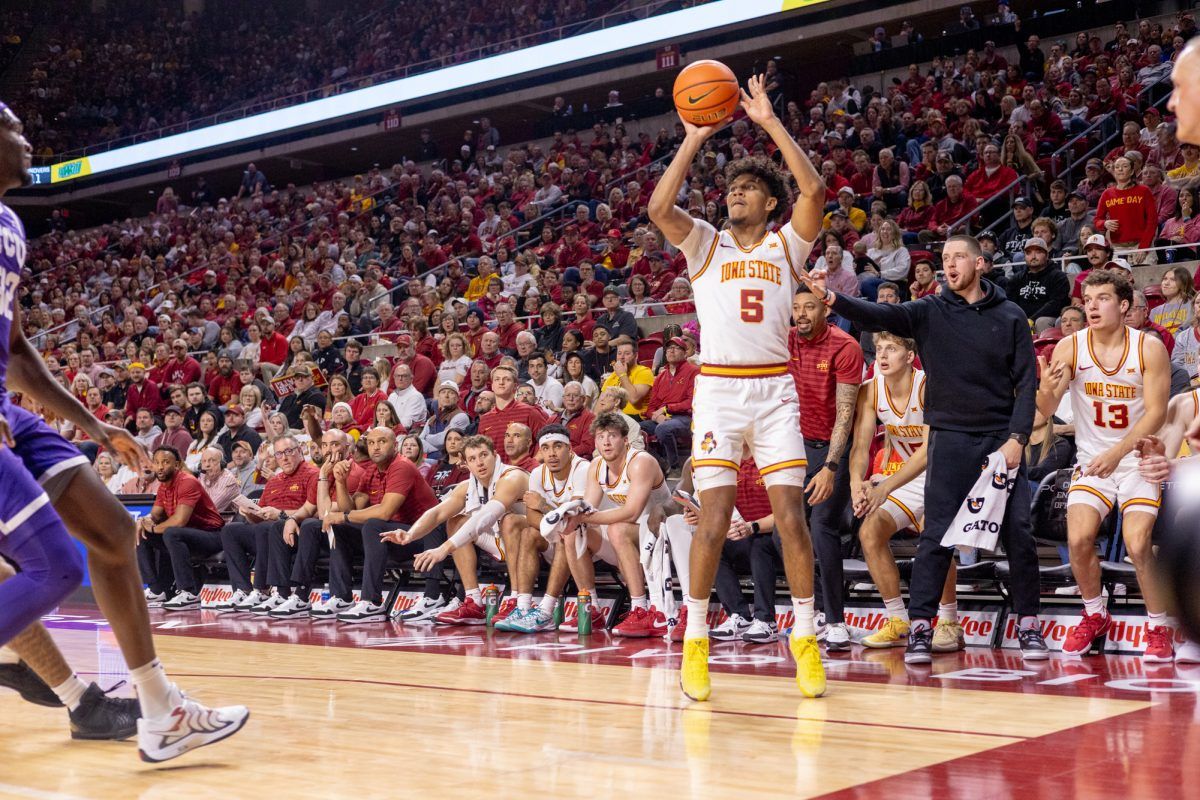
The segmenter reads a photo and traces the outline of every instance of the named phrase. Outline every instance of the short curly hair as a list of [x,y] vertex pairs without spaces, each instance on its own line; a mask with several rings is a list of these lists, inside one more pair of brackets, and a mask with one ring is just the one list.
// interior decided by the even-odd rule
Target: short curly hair
[[791,200],[787,175],[770,159],[759,156],[740,158],[728,164],[725,169],[726,184],[731,185],[736,178],[742,175],[751,175],[760,179],[765,183],[771,196],[777,200],[776,207],[769,212],[768,219],[772,221],[784,213]]

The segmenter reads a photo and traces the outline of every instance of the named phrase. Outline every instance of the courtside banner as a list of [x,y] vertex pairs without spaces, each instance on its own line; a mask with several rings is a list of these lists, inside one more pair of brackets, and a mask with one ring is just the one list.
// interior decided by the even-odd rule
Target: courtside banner
[[[1112,624],[1106,635],[1102,651],[1111,654],[1142,654],[1146,646],[1146,625],[1149,619],[1142,606],[1131,606],[1111,612]],[[1061,652],[1066,638],[1081,619],[1082,609],[1074,609],[1067,613],[1048,613],[1044,610],[1039,614],[1043,635],[1050,651]],[[1002,648],[1018,648],[1016,615],[1010,615],[1005,621],[1001,643]],[[1182,634],[1176,631],[1175,641],[1177,646],[1184,642]]]
[[107,151],[53,166],[52,183],[163,160],[380,109],[402,107],[406,104],[441,94],[661,42],[677,41],[683,37],[822,3],[830,0],[782,0],[739,0],[718,0],[706,4],[631,22],[371,86],[328,97]]

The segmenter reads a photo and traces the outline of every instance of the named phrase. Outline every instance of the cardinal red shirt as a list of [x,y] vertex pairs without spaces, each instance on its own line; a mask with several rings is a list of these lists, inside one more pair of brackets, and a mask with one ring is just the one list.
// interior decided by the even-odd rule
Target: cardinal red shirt
[[735,508],[744,520],[751,522],[762,519],[772,514],[772,510],[763,479],[753,458],[746,458],[741,462],[738,475],[735,502]]
[[523,423],[531,429],[533,439],[536,441],[539,431],[547,422],[547,417],[541,409],[512,399],[506,407],[502,408],[498,406],[480,416],[477,429],[478,434],[487,436],[493,441],[497,454],[503,454],[504,434],[509,424],[516,422]]
[[1157,228],[1157,203],[1149,187],[1139,184],[1126,189],[1119,189],[1114,186],[1104,190],[1100,196],[1096,210],[1094,228],[1097,232],[1105,232],[1105,220],[1116,220],[1119,224],[1117,230],[1108,234],[1109,241],[1113,243],[1126,243],[1137,242],[1139,248],[1151,247]]
[[206,531],[218,531],[223,527],[224,521],[199,479],[189,473],[177,472],[170,482],[160,483],[156,496],[155,505],[162,508],[169,519],[180,505],[187,505],[193,509],[190,519],[181,526]]
[[385,494],[404,494],[405,500],[393,515],[391,521],[412,525],[427,510],[438,503],[430,486],[420,475],[416,466],[406,458],[396,455],[382,471],[374,464],[364,466],[362,479],[356,491],[368,494],[368,505],[373,506],[381,503]]
[[258,505],[265,508],[274,508],[290,512],[298,509],[312,498],[315,500],[316,484],[320,470],[310,462],[301,462],[300,466],[290,475],[280,472],[269,478],[263,489]]
[[801,431],[804,438],[827,442],[831,437],[836,411],[836,387],[838,383],[858,385],[862,379],[864,361],[861,348],[856,340],[836,326],[827,325],[825,331],[809,340],[799,336],[794,328],[789,332],[789,348],[791,355],[788,366],[796,385],[801,412]]

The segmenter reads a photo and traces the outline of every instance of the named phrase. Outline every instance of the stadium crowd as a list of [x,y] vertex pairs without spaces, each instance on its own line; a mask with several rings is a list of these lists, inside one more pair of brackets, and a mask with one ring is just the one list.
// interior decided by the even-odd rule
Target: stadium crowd
[[[154,214],[88,230],[69,230],[60,218],[34,243],[20,292],[26,330],[58,377],[100,418],[127,427],[156,454],[154,470],[137,475],[101,453],[94,463],[114,493],[157,493],[161,503],[192,507],[195,534],[142,555],[152,597],[184,608],[199,603],[188,557],[226,551],[243,603],[279,605],[315,583],[257,569],[253,588],[246,578],[260,529],[231,531],[222,513],[260,522],[307,516],[361,487],[371,504],[350,514],[413,524],[468,473],[463,443],[481,434],[504,464],[533,469],[538,463],[538,435],[546,425],[562,425],[577,457],[597,455],[595,419],[623,422],[631,447],[653,453],[663,474],[679,470],[687,454],[692,381],[705,333],[685,317],[694,311],[684,260],[649,222],[646,207],[663,163],[683,137],[678,125],[632,136],[619,124],[598,123],[590,132],[559,131],[548,143],[505,146],[487,123],[465,135],[460,158],[422,169],[414,161],[311,187],[272,187],[270,177],[249,164],[236,197],[218,199],[201,181],[182,192],[164,188]],[[1194,259],[1200,239],[1196,210],[1200,149],[1176,142],[1173,125],[1142,91],[1165,78],[1194,20],[1184,13],[1175,25],[1089,34],[1046,45],[1031,35],[1012,64],[991,47],[913,67],[880,94],[838,79],[820,83],[804,100],[779,99],[784,123],[820,167],[828,190],[826,224],[809,264],[826,271],[831,290],[887,303],[939,292],[936,249],[949,233],[1001,223],[978,237],[994,267],[989,276],[1023,308],[1043,349],[1082,326],[1079,286],[1090,270]],[[1172,353],[1175,391],[1182,392],[1197,378],[1196,293],[1191,273],[1177,267],[1136,297],[1127,323],[1160,337]],[[748,155],[773,155],[770,138],[739,118],[703,152],[677,202],[719,229],[724,221],[725,165]],[[1055,155],[1072,137],[1107,116],[1121,140],[1074,179]],[[1054,425],[1043,419],[1037,456],[1070,462],[1070,447],[1054,447]],[[643,338],[638,319],[681,314],[686,324]],[[419,500],[367,514],[392,493]],[[1107,128],[1099,126],[1069,152],[1084,153]],[[302,549],[294,558],[310,566],[317,554]],[[876,343],[864,335],[860,344],[869,359]],[[783,82],[771,61],[767,86]],[[345,462],[362,461],[352,483]],[[88,451],[83,433],[65,431]]]
[[[158,8],[151,20],[137,3],[111,2],[98,11],[88,3],[55,16],[52,36],[37,57],[17,99],[24,110],[26,133],[38,157],[49,157],[129,136],[142,141],[184,130],[187,122],[252,104],[261,108],[276,98],[315,99],[393,79],[402,68],[418,73],[549,41],[611,11],[611,6],[592,0],[509,4],[494,8],[445,0],[433,3],[404,0],[371,0],[357,4],[267,2],[256,4],[253,22],[247,19],[232,28],[224,23],[241,9],[228,0],[209,0],[200,15],[185,15],[181,4]],[[678,10],[680,3],[653,4],[643,0],[622,5],[620,12],[631,19],[650,13]]]

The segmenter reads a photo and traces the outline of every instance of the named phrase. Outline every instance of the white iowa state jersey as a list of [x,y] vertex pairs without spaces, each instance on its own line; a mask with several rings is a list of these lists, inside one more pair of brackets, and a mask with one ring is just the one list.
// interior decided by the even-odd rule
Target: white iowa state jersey
[[[1085,464],[1116,444],[1127,435],[1129,430],[1145,413],[1144,390],[1144,363],[1142,351],[1145,336],[1144,332],[1125,327],[1125,346],[1119,362],[1109,371],[1098,362],[1091,345],[1091,329],[1085,329],[1072,335],[1073,354],[1071,379],[1069,389],[1074,420],[1078,463]],[[1136,460],[1136,454],[1132,452],[1127,456]]]
[[884,429],[886,447],[904,460],[910,459],[923,444],[925,430],[923,402],[920,396],[927,377],[922,370],[913,369],[910,393],[905,397],[893,397],[888,389],[883,375],[877,371],[873,376],[873,395],[876,414]]
[[686,258],[702,335],[701,355],[705,365],[754,366],[785,364],[789,359],[788,336],[792,311],[792,299],[800,283],[797,270],[807,259],[813,244],[800,238],[786,221],[779,231],[770,231],[756,244],[743,249],[728,230],[718,232],[706,221],[695,219],[691,232],[680,247]]
[[[469,514],[481,508],[489,502],[493,496],[498,483],[502,477],[512,471],[520,471],[518,467],[505,465],[497,460],[491,480],[486,488],[472,473],[467,482],[467,493],[462,514]],[[508,511],[512,513],[525,513],[524,502],[517,502]]]
[[574,454],[566,480],[560,481],[556,479],[547,465],[541,464],[530,473],[529,489],[540,495],[552,508],[556,508],[570,500],[584,496],[590,462]]
[[[614,505],[624,506],[631,489],[629,473],[629,464],[637,456],[652,458],[649,454],[629,448],[618,474],[614,477],[604,458],[597,458],[593,463],[596,469],[596,478],[606,501],[600,508],[610,508]],[[639,522],[648,520],[653,509],[664,506],[671,501],[670,490],[664,477],[659,484],[652,489],[642,513],[638,518]]]

